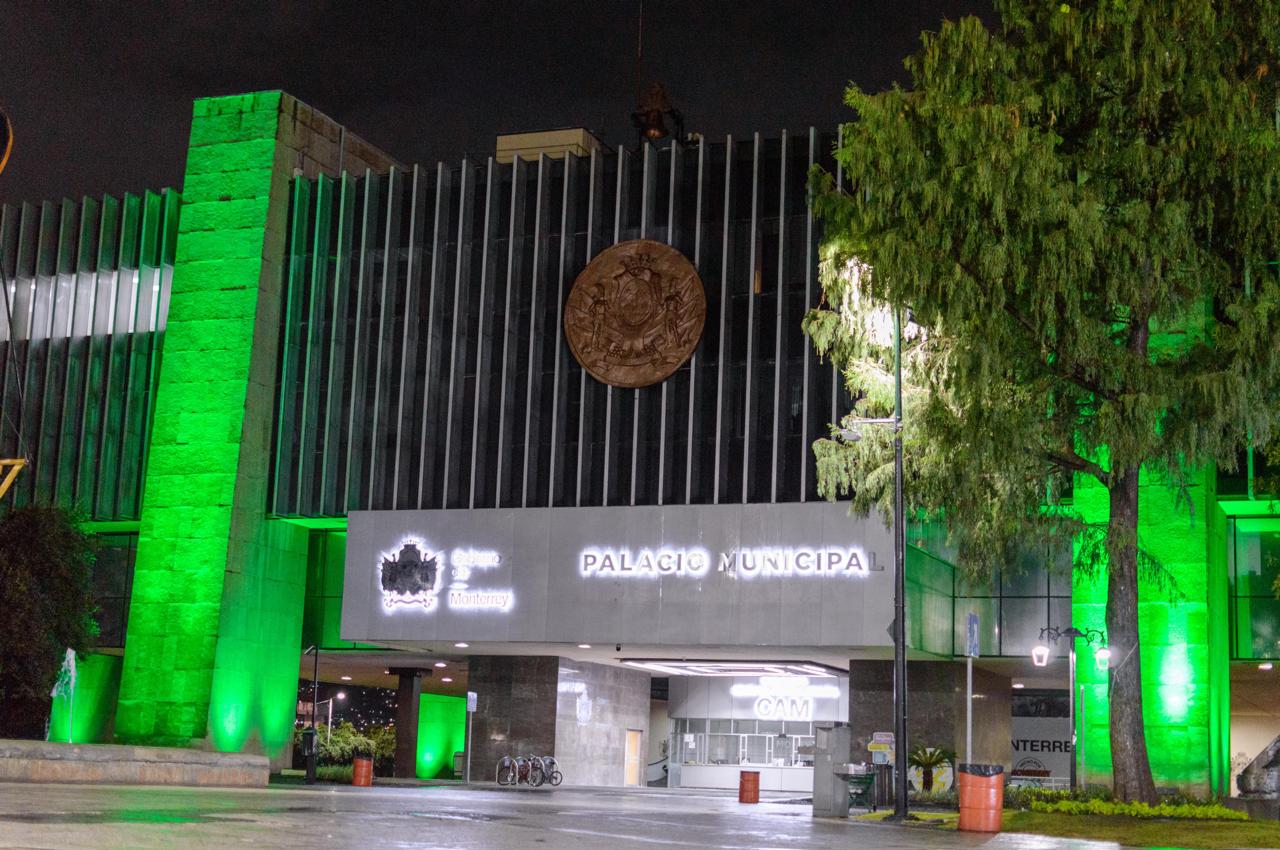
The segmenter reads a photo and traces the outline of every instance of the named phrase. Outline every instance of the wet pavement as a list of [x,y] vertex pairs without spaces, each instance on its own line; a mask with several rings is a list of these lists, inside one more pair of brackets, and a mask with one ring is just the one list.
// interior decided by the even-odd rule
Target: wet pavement
[[0,848],[64,850],[263,848],[368,848],[486,850],[547,847],[568,850],[678,850],[683,847],[722,850],[920,850],[931,848],[985,848],[989,850],[1109,850],[1114,844],[1013,835],[987,837],[811,817],[809,806],[776,802],[741,806],[733,796],[648,789],[510,789],[447,787],[274,787],[253,790],[14,784],[0,784]]

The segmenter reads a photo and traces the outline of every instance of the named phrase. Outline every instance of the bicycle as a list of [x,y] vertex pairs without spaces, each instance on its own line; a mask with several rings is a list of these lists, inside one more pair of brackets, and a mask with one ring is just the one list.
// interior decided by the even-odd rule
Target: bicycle
[[542,767],[542,771],[545,776],[548,783],[553,786],[559,786],[563,780],[563,776],[554,757],[548,756],[541,757]]
[[495,772],[495,778],[498,785],[502,786],[513,785],[517,784],[519,775],[517,765],[514,759],[509,756],[503,756],[498,763]]

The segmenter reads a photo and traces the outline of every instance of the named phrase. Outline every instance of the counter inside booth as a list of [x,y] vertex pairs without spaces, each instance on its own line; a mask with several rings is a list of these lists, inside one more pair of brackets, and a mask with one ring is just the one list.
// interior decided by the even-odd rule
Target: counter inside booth
[[673,787],[737,788],[741,769],[760,772],[760,791],[813,791],[814,723],[848,721],[848,677],[833,675],[812,676],[708,677],[683,676],[670,678],[668,712],[672,723],[670,783]]

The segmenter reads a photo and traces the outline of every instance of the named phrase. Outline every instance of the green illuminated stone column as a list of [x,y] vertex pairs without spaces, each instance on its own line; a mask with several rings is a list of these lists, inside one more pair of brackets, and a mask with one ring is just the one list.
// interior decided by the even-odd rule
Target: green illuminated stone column
[[[1212,579],[1219,571],[1210,569],[1216,537],[1211,531],[1216,509],[1215,475],[1211,466],[1199,472],[1182,501],[1171,488],[1144,472],[1140,484],[1139,533],[1141,545],[1162,563],[1177,589],[1143,578],[1139,590],[1139,627],[1147,746],[1156,785],[1204,794],[1224,788],[1223,758],[1228,748],[1220,708],[1229,704],[1226,649],[1211,626],[1211,610],[1225,604],[1226,585]],[[1077,759],[1082,784],[1109,784],[1111,776],[1107,671],[1097,668],[1091,648],[1081,639],[1076,647],[1080,655],[1078,679]],[[1089,578],[1077,573],[1073,590],[1072,621],[1075,628],[1105,630],[1106,576]],[[1075,505],[1090,521],[1105,522],[1109,511],[1106,491],[1092,479],[1076,478]],[[1127,647],[1113,647],[1110,664],[1125,664]]]
[[116,725],[118,741],[259,751],[275,757],[286,752],[294,723],[307,550],[306,530],[267,519],[267,491],[290,186],[295,173],[314,174],[340,167],[381,169],[392,163],[331,121],[279,91],[198,100],[194,106],[172,290],[145,479],[140,533]]

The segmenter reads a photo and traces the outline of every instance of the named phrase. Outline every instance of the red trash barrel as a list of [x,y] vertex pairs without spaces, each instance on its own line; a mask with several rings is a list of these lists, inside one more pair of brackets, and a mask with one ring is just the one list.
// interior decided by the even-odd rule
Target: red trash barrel
[[964,831],[995,833],[1001,831],[1002,819],[1004,781],[1002,765],[980,764],[960,764],[958,769],[960,817],[957,829]]
[[740,771],[739,798],[739,803],[750,803],[754,804],[759,802],[759,786],[760,776],[759,771],[745,771]]
[[361,756],[356,756],[353,760],[353,771],[352,786],[370,787],[372,785],[373,771],[373,759]]

